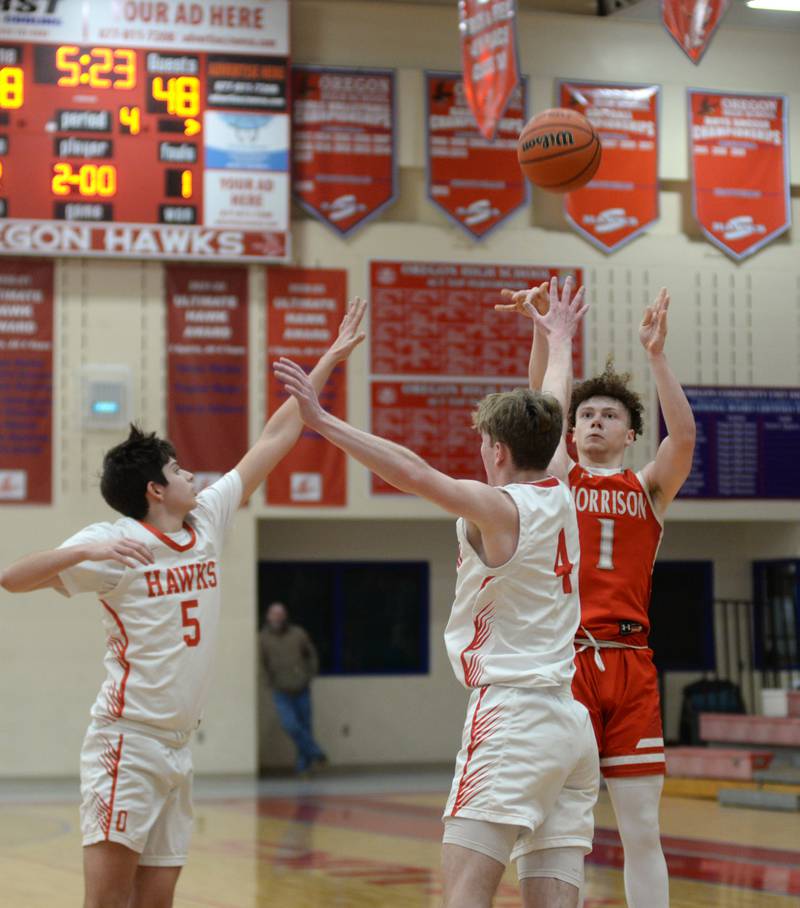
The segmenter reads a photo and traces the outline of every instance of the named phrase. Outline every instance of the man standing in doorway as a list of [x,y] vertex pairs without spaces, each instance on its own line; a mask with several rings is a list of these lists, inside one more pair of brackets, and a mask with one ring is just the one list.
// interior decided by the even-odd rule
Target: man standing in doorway
[[293,741],[297,750],[295,769],[298,774],[303,774],[312,768],[326,764],[326,756],[314,739],[312,730],[310,685],[318,670],[318,658],[316,648],[307,633],[302,627],[290,623],[287,609],[282,602],[272,602],[267,610],[265,623],[260,634],[260,648],[262,664],[272,689],[275,706],[281,726]]

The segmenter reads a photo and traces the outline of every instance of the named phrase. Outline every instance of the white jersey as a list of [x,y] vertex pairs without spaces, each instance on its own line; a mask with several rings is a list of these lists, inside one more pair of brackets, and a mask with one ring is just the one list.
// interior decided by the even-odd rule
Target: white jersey
[[446,650],[457,678],[469,689],[495,684],[519,687],[558,687],[570,684],[574,671],[574,637],[580,618],[578,587],[579,545],[575,507],[568,487],[553,477],[531,483],[514,483],[501,488],[512,498],[519,512],[519,536],[516,552],[500,567],[487,567],[468,541],[463,517],[457,521],[459,552],[455,599],[445,633]]
[[235,469],[197,495],[197,505],[178,533],[165,534],[144,523],[125,516],[114,523],[96,523],[63,542],[62,547],[89,542],[105,542],[127,537],[148,545],[156,563],[129,568],[114,561],[84,561],[59,574],[67,595],[95,591],[103,607],[103,620],[107,636],[106,677],[90,713],[98,724],[126,720],[173,732],[188,732],[198,725],[208,694],[216,646],[221,601],[219,557],[227,530],[241,501],[242,482]]

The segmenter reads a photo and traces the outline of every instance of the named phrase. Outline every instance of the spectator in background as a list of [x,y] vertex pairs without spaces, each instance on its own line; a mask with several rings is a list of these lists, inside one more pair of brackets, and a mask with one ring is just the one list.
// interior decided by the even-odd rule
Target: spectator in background
[[265,623],[260,633],[260,649],[262,663],[273,692],[273,698],[281,726],[294,742],[297,750],[295,769],[299,775],[327,763],[326,756],[314,739],[312,730],[310,686],[312,680],[318,672],[318,657],[315,647],[304,629],[289,622],[288,611],[282,602],[272,602],[267,609]]

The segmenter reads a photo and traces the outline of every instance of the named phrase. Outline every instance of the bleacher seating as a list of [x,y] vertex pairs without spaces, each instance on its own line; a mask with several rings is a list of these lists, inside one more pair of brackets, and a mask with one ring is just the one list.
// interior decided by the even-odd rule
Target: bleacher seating
[[719,713],[701,713],[699,720],[700,737],[704,742],[729,743],[746,746],[759,745],[775,746],[800,749],[800,717],[776,717]]
[[667,747],[665,751],[667,775],[677,777],[753,781],[755,772],[767,769],[773,760],[774,753],[770,751],[714,747]]

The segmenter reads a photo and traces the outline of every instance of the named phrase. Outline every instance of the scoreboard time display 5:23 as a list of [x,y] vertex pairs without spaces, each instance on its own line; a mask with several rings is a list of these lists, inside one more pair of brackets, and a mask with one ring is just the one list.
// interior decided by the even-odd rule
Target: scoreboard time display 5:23
[[287,58],[220,53],[189,53],[120,46],[15,43],[0,41],[0,250],[65,255],[108,255],[256,260],[282,259],[287,256],[289,123],[286,92]]

